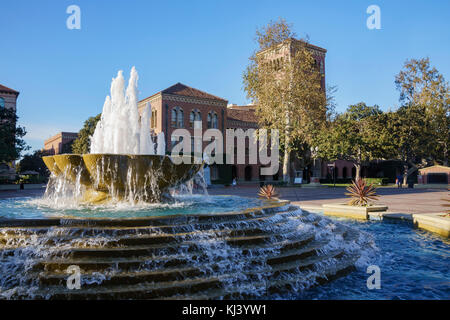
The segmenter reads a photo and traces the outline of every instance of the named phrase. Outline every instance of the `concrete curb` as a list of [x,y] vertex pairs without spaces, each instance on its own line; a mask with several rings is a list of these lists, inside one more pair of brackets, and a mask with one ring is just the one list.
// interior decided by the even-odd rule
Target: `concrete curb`
[[[450,238],[450,218],[444,217],[445,213],[439,212],[435,213],[419,214],[399,212],[369,212],[366,219],[381,221],[398,220],[411,223],[414,227],[438,234],[444,237]],[[303,210],[316,213],[321,213],[325,210],[321,206],[307,205],[301,205],[299,201],[292,202],[292,204],[296,205]],[[356,217],[351,217],[347,215],[346,217],[361,220],[361,218]]]

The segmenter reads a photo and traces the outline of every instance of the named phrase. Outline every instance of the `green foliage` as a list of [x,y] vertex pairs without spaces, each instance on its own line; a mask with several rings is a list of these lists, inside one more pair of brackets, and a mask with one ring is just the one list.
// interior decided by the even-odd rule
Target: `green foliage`
[[389,182],[389,178],[364,178],[364,179],[368,184],[377,185],[387,185]]
[[13,161],[19,158],[22,152],[29,149],[25,142],[22,138],[25,136],[26,132],[25,128],[17,125],[18,117],[16,114],[15,110],[6,108],[0,108],[0,163],[8,163]]
[[388,142],[392,158],[398,159],[407,162],[415,162],[419,159],[428,155],[433,152],[433,136],[429,123],[424,116],[425,110],[424,106],[417,105],[401,106],[396,112],[391,112],[387,114],[386,129],[388,130],[390,139]]
[[48,180],[46,178],[38,175],[24,175],[14,182],[17,184],[37,184],[44,183]]
[[374,159],[382,159],[388,151],[389,132],[387,131],[384,123],[385,119],[384,115],[378,106],[368,106],[364,103],[357,103],[359,104],[349,106],[346,112],[342,114],[338,114],[334,119],[328,121],[326,128],[318,128],[313,139],[313,145],[318,147],[318,156],[324,159],[331,161],[339,159],[351,161],[355,164],[356,170],[356,180],[360,175],[360,167],[363,161],[368,161]]
[[258,43],[260,49],[263,50],[269,48],[278,44],[289,38],[295,38],[296,36],[295,32],[292,31],[292,24],[288,24],[283,18],[280,18],[276,21],[271,21],[265,26],[261,28],[257,29],[255,39]]
[[[425,137],[419,137],[415,140],[426,140],[427,153],[428,157],[448,165],[448,151],[450,144],[450,95],[449,84],[435,67],[431,67],[429,58],[413,59],[406,61],[403,68],[395,78],[395,83],[397,88],[400,92],[400,101],[405,109],[407,107],[412,108],[412,112],[417,111],[413,108],[419,108],[422,113],[424,127],[427,131],[422,132]],[[403,111],[403,115],[412,116]]]
[[33,154],[28,154],[23,157],[21,161],[17,164],[17,171],[20,173],[28,171],[34,171],[38,172],[41,176],[45,177],[49,177],[50,173],[43,161],[42,157],[46,155],[41,151],[37,150],[32,153]]
[[79,154],[84,154],[89,153],[90,149],[90,139],[94,132],[97,124],[101,117],[101,114],[96,115],[98,116],[91,117],[85,121],[83,128],[79,131],[77,139],[73,142],[72,149],[72,153]]
[[[258,44],[257,52],[250,57],[250,62],[243,75],[244,89],[249,99],[256,104],[256,113],[260,127],[267,129],[279,129],[281,145],[284,152],[283,169],[283,177],[287,178],[289,174],[290,153],[299,145],[310,140],[313,129],[326,119],[330,99],[328,99],[321,85],[322,76],[311,51],[308,47],[307,40],[297,41],[292,40],[295,35],[290,24],[281,18],[277,21],[272,21],[256,32],[256,40]],[[291,45],[289,56],[275,60],[267,53],[281,49],[276,45],[286,46]]]

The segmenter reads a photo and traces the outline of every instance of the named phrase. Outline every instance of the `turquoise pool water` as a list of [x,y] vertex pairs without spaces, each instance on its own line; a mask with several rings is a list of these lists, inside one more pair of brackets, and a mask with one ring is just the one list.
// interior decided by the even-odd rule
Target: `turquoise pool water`
[[366,269],[360,269],[347,276],[290,298],[295,299],[367,299],[371,300],[382,299],[450,299],[450,241],[437,235],[418,229],[414,229],[410,224],[403,222],[371,221],[363,222],[347,219],[335,219],[341,222],[367,232],[372,235],[379,250],[375,259],[369,263],[380,266],[381,275],[381,288],[369,290],[366,284],[367,279],[372,273],[368,274]]
[[154,204],[144,203],[130,205],[129,203],[116,203],[105,205],[90,205],[82,206],[77,203],[63,202],[56,202],[43,198],[15,198],[0,200],[0,218],[41,218],[64,217],[70,216],[79,217],[99,217],[118,218],[139,217],[158,216],[182,214],[204,214],[237,211],[259,206],[262,204],[261,200],[234,196],[218,196],[191,195],[187,196],[175,196],[173,202],[169,203],[158,203]]

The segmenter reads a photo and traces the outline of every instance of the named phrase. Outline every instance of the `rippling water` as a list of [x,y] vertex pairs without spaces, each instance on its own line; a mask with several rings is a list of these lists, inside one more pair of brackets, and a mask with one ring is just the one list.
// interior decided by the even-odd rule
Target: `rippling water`
[[[368,255],[363,255],[356,271],[347,276],[326,284],[298,293],[274,297],[263,297],[261,298],[292,299],[412,299],[450,299],[450,241],[446,239],[428,232],[413,228],[410,224],[402,222],[357,221],[348,219],[331,218],[332,220],[325,219],[314,228],[308,221],[293,220],[284,227],[290,230],[293,228],[303,234],[306,228],[315,232],[317,237],[321,232],[333,235],[328,229],[336,221],[359,230],[362,235],[366,235],[367,241],[374,242],[374,247],[378,250],[368,250]],[[0,200],[0,218],[38,218],[68,216],[91,217],[141,217],[157,215],[224,212],[241,210],[246,208],[260,206],[260,200],[231,196],[195,196],[176,196],[174,202],[169,204],[142,204],[133,206],[117,203],[112,205],[76,207],[64,209],[58,208],[42,199],[30,198],[20,198]],[[367,279],[371,274],[366,273],[367,265],[378,265],[381,270],[381,289],[369,290],[366,285]],[[205,252],[220,256],[223,242],[212,242],[207,236],[205,241],[198,240],[199,244],[206,245]],[[237,268],[237,264],[246,262],[240,255],[231,259],[233,268]],[[277,226],[276,222],[260,227],[269,228]],[[336,239],[330,242],[333,246],[341,244]],[[247,266],[237,269],[246,270]],[[312,214],[311,219],[315,219]]]
[[365,268],[361,268],[349,275],[325,285],[314,288],[298,296],[290,297],[294,299],[387,299],[450,299],[450,241],[434,234],[414,228],[406,223],[400,222],[387,222],[371,221],[363,222],[346,219],[338,219],[343,223],[367,232],[372,235],[379,250],[377,257],[369,264],[378,265],[381,270],[381,289],[369,290],[366,285],[367,278],[372,274],[367,274]]
[[140,217],[157,216],[181,214],[200,214],[226,212],[242,210],[253,207],[257,207],[261,205],[261,200],[234,196],[183,195],[173,197],[174,201],[170,203],[140,203],[131,205],[125,202],[114,203],[103,205],[81,205],[77,203],[70,205],[58,206],[58,204],[43,198],[16,198],[0,200],[0,218],[43,218],[75,216],[76,217],[109,217],[113,218]]

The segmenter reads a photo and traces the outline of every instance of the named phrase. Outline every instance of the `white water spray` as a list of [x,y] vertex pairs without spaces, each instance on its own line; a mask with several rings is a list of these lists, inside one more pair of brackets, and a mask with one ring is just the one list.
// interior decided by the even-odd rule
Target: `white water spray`
[[125,91],[125,82],[122,71],[118,72],[117,77],[112,79],[110,96],[106,96],[101,118],[97,125],[94,133],[91,139],[91,146],[90,153],[129,154],[147,154],[151,155],[155,154],[155,149],[150,130],[151,105],[147,103],[140,117],[138,109],[138,91],[137,86],[138,78],[138,74],[134,66],[130,73],[130,78],[127,87]]

